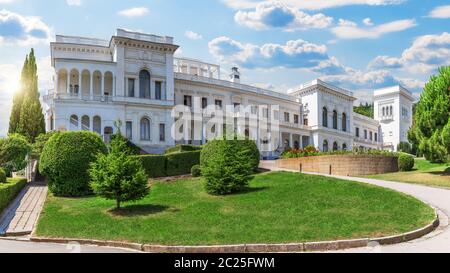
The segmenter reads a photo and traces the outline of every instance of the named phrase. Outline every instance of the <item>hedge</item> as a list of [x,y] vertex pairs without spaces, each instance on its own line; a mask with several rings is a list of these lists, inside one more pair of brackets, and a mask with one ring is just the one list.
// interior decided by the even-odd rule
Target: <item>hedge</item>
[[400,153],[398,158],[398,162],[399,170],[402,172],[408,172],[412,170],[414,166],[415,162],[414,158],[412,155],[404,153]]
[[203,150],[201,146],[187,145],[177,145],[177,146],[169,148],[165,151],[166,156],[168,154],[183,152],[190,152]]
[[141,161],[144,168],[147,174],[151,178],[156,178],[161,177],[183,175],[190,174],[193,166],[200,164],[200,151],[192,151],[190,152],[182,152],[174,153],[163,155],[147,155],[137,156]]
[[0,214],[8,205],[19,193],[26,185],[27,183],[26,179],[8,179],[7,182],[8,183],[0,184]]

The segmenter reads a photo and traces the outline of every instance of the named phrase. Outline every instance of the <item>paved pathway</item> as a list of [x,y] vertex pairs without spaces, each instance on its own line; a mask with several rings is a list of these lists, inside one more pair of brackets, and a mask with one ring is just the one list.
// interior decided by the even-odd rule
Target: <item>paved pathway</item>
[[[346,250],[340,252],[348,252],[352,253],[357,252],[377,252],[400,253],[404,252],[411,253],[435,252],[450,253],[450,230],[448,218],[447,216],[450,215],[450,190],[439,188],[435,188],[419,185],[369,179],[338,176],[332,176],[332,177],[364,183],[375,185],[391,189],[408,194],[417,198],[437,208],[441,211],[440,213],[441,225],[436,231],[422,238],[412,241],[396,245],[380,246],[367,247],[363,248]],[[281,169],[276,168],[274,162],[261,161],[261,167],[267,169],[276,171]]]
[[30,183],[22,190],[16,198],[7,208],[0,217],[0,236],[16,236],[28,234],[31,234],[44,204],[47,194],[47,185],[40,183]]

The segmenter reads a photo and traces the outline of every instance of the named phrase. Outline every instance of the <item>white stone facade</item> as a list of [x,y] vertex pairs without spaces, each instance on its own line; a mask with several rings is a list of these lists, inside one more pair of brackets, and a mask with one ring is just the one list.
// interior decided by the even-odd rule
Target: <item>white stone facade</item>
[[[375,120],[353,113],[354,98],[353,93],[318,80],[308,83],[288,95],[239,83],[242,77],[237,68],[233,68],[229,80],[220,80],[220,66],[195,60],[173,58],[178,46],[173,43],[173,38],[119,30],[109,41],[79,37],[57,36],[55,42],[51,44],[52,64],[55,70],[54,80],[55,88],[43,96],[47,130],[87,130],[96,132],[107,141],[115,129],[115,121],[122,120],[121,132],[149,153],[162,153],[165,149],[178,143],[204,144],[210,137],[206,132],[208,123],[216,114],[207,113],[206,106],[214,106],[215,110],[231,105],[250,109],[279,126],[279,133],[266,137],[266,130],[259,119],[252,123],[236,124],[235,129],[239,134],[246,135],[255,140],[260,148],[264,147],[263,156],[276,156],[287,147],[303,147],[313,145],[321,150],[351,150],[354,146],[372,149],[395,149],[398,142],[406,140],[406,133],[411,125],[412,105],[413,99],[410,92],[401,87],[375,91]],[[173,117],[172,110],[177,105],[186,105],[193,109],[197,106],[200,110],[200,118],[193,121],[194,127],[182,128],[183,139],[175,139],[173,129],[177,119]],[[392,107],[392,115],[388,118],[382,112],[384,107]],[[217,128],[216,135],[222,132]]]

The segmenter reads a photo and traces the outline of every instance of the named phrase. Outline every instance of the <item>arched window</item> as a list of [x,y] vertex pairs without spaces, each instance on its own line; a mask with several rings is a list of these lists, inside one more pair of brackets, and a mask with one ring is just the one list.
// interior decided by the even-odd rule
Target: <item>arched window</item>
[[323,108],[322,123],[324,127],[328,127],[328,111],[326,107]]
[[86,116],[86,115],[82,117],[82,130],[85,131],[89,131],[90,129],[90,120],[89,116]]
[[393,114],[393,108],[394,107],[390,106],[390,116],[394,115]]
[[347,151],[347,144],[345,143],[343,143],[342,148],[343,151]]
[[141,140],[148,141],[150,140],[150,120],[147,118],[142,118],[140,124],[140,126]]
[[338,143],[336,142],[334,142],[333,145],[333,151],[338,151],[339,149]]
[[337,131],[338,127],[338,115],[336,110],[334,111],[333,112],[333,129],[336,129]]
[[347,117],[346,113],[343,113],[342,116],[342,131],[346,132],[347,130]]
[[102,127],[101,122],[101,118],[99,116],[95,116],[93,119],[93,132],[97,133],[97,134],[101,135],[101,129]]
[[386,116],[386,109],[384,106],[382,109],[382,115],[383,117]]
[[142,70],[139,75],[139,80],[140,87],[139,85],[140,91],[140,98],[145,98],[150,99],[150,73],[146,70]]
[[322,151],[324,152],[328,152],[329,150],[328,141],[326,140],[324,140],[323,143]]
[[79,120],[77,115],[72,115],[70,118],[70,131],[77,131],[78,129],[79,124]]

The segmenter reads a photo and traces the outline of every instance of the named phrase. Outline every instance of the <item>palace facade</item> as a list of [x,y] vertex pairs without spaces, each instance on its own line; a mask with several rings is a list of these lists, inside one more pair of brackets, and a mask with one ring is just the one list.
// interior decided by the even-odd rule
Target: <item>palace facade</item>
[[[115,122],[121,120],[121,132],[148,153],[162,153],[166,148],[179,144],[204,144],[211,136],[206,133],[207,123],[214,116],[205,112],[208,105],[223,110],[228,104],[237,107],[249,107],[254,113],[261,111],[263,117],[276,122],[279,129],[276,134],[271,134],[268,139],[259,121],[251,125],[241,124],[235,128],[237,133],[246,135],[257,142],[258,146],[267,145],[263,150],[263,157],[276,157],[287,147],[301,148],[312,145],[323,151],[340,150],[349,150],[355,147],[396,150],[397,144],[402,141],[407,141],[407,132],[412,124],[412,107],[414,98],[408,90],[400,86],[378,90],[374,92],[375,115],[373,119],[354,113],[353,106],[356,99],[350,91],[316,80],[305,84],[293,92],[285,94],[240,83],[241,75],[237,67],[232,69],[229,79],[221,79],[220,66],[191,59],[173,57],[178,48],[171,37],[164,37],[118,29],[115,36],[108,40],[57,35],[55,42],[51,43],[51,57],[54,70],[54,89],[43,96],[47,130],[73,131],[86,130],[96,132],[107,142],[116,129]],[[196,121],[197,126],[176,128],[183,138],[174,137],[176,119],[171,112],[176,105],[183,105],[190,108],[200,107],[205,110]]]

